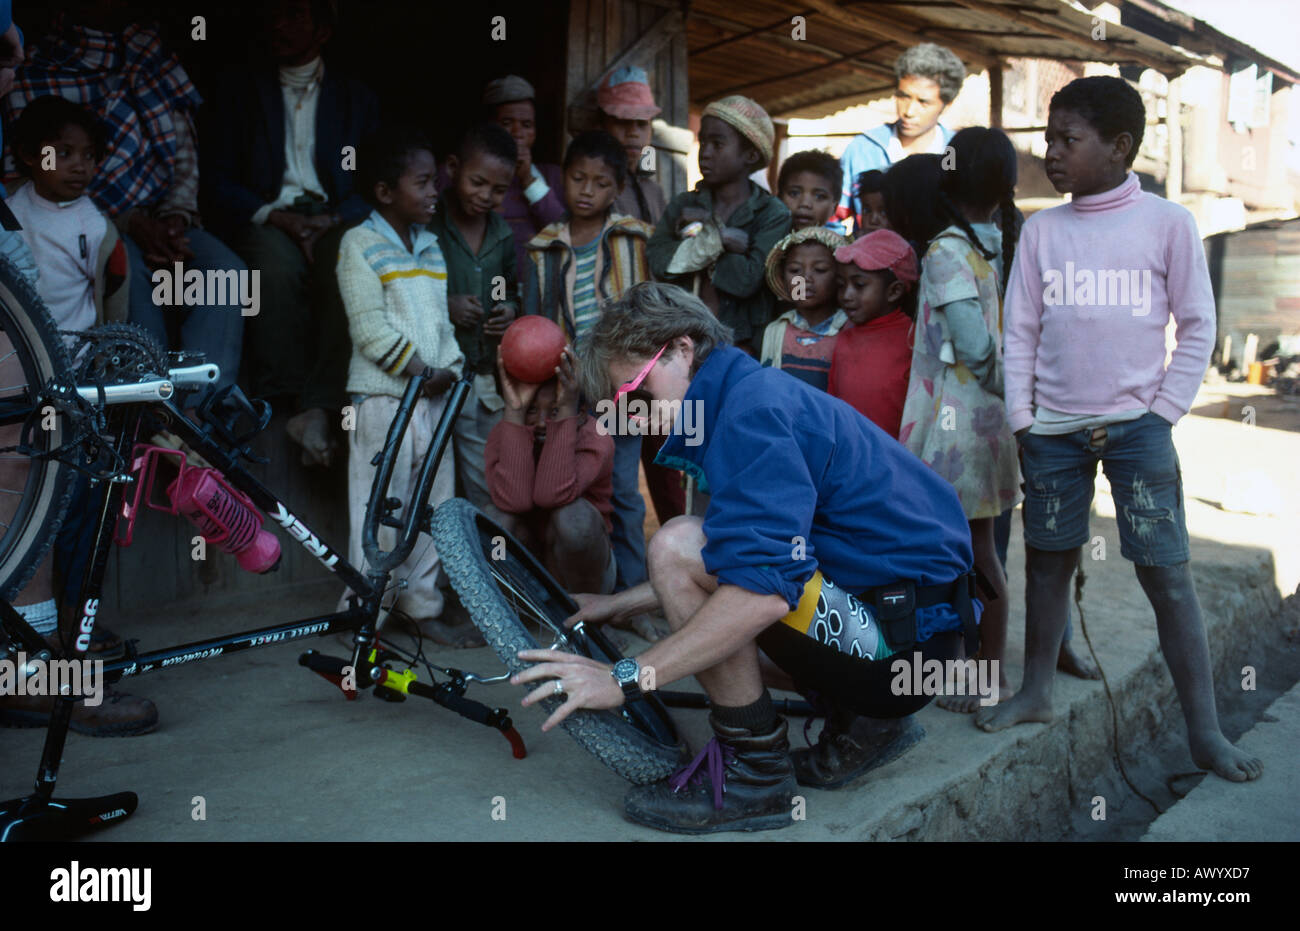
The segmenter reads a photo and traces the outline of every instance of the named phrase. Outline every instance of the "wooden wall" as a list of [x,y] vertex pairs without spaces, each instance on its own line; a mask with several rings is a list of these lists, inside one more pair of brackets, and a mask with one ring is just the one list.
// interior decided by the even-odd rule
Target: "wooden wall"
[[1239,358],[1245,334],[1253,332],[1260,336],[1260,351],[1279,334],[1300,334],[1300,220],[1260,224],[1248,229],[1213,236],[1205,241],[1218,312],[1218,345],[1221,350],[1224,335],[1233,334],[1233,359]]
[[679,10],[664,5],[636,0],[569,0],[567,67],[564,92],[568,107],[568,128],[570,132],[585,128],[594,117],[595,87],[612,67],[623,64],[644,67],[650,78],[655,100],[663,111],[655,123],[654,139],[659,173],[658,179],[669,198],[686,188],[686,157],[690,147],[687,54],[684,21]]

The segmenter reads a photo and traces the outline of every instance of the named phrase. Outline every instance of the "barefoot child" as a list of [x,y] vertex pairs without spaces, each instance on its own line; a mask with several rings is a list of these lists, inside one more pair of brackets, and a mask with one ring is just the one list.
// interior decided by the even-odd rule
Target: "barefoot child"
[[766,283],[781,302],[795,305],[768,325],[764,333],[760,358],[761,364],[783,370],[823,391],[827,390],[832,355],[837,335],[847,322],[844,312],[837,307],[837,277],[834,250],[848,243],[843,237],[823,225],[806,227],[782,239],[767,256]]
[[484,449],[488,435],[501,418],[503,403],[495,388],[495,349],[517,310],[517,275],[512,228],[496,211],[500,207],[515,170],[517,146],[507,131],[493,122],[470,128],[446,163],[448,182],[429,229],[437,238],[447,266],[448,312],[469,373],[474,376],[473,387],[455,424],[455,469],[462,496],[490,516],[494,516],[484,474]]
[[839,265],[839,299],[850,324],[839,336],[832,359],[829,390],[832,395],[845,401],[897,440],[907,390],[912,354],[910,342],[913,296],[918,277],[917,257],[909,244],[894,232],[880,229],[836,250],[835,257]]
[[825,152],[810,150],[795,153],[783,162],[780,169],[777,188],[781,200],[791,212],[793,230],[798,231],[810,227],[825,226],[830,219],[840,198],[842,183],[842,170],[838,159]]
[[570,592],[610,594],[616,582],[616,566],[610,541],[614,447],[612,438],[598,429],[597,422],[581,411],[572,350],[566,347],[555,377],[542,384],[527,384],[511,377],[497,356],[505,408],[504,418],[489,435],[486,452],[488,486],[497,507],[508,515],[506,525]]
[[[977,127],[958,132],[949,143],[955,158],[951,169],[941,173],[937,201],[940,213],[950,224],[933,238],[923,260],[909,387],[899,440],[956,487],[971,527],[976,567],[990,586],[980,594],[985,607],[980,630],[980,660],[999,663],[999,693],[1004,699],[1010,690],[1002,663],[1005,647],[1007,616],[1006,582],[996,551],[993,529],[996,518],[1020,499],[1015,440],[1004,415],[1000,336],[1001,294],[999,257],[1010,259],[1015,249],[1010,227],[1003,233],[991,221],[1000,204],[1011,210],[1016,179],[1016,153],[1008,138],[1000,130]],[[969,713],[977,709],[979,700],[968,696],[940,701],[941,707]]]
[[749,180],[749,175],[771,162],[775,134],[771,118],[757,103],[743,96],[730,96],[709,104],[703,111],[699,133],[699,166],[702,178],[697,188],[674,196],[656,227],[647,251],[654,278],[694,290],[725,326],[734,332],[734,345],[753,356],[774,308],[774,297],[764,286],[764,263],[773,245],[790,231],[790,213],[787,206]]
[[[411,376],[427,370],[430,376],[415,407],[396,460],[388,494],[408,502],[418,480],[422,450],[426,450],[446,404],[446,393],[460,374],[464,360],[447,312],[446,265],[436,237],[424,227],[432,218],[436,202],[435,163],[430,144],[420,134],[390,127],[362,146],[358,161],[360,191],[374,209],[360,225],[348,231],[342,239],[337,273],[353,348],[347,383],[355,409],[355,429],[350,432],[348,483],[350,521],[349,561],[363,567],[362,527],[374,472],[371,459],[384,445],[388,429]],[[441,564],[432,542],[416,546],[409,560],[395,570],[395,578],[408,581],[393,607],[439,642],[465,643],[439,621],[445,602],[438,586]],[[451,457],[442,458],[428,501],[432,507],[454,496],[454,466]],[[381,527],[380,547],[391,550],[396,531]]]
[[[1006,331],[1006,410],[1021,447],[1026,483],[1026,664],[1021,692],[1008,703],[980,712],[976,724],[992,732],[1024,721],[1050,721],[1054,669],[1066,616],[1068,587],[1081,545],[1089,539],[1088,518],[1098,460],[1112,484],[1123,556],[1135,563],[1137,577],[1155,612],[1160,645],[1176,687],[1188,730],[1190,753],[1196,764],[1234,782],[1259,778],[1262,763],[1228,743],[1218,724],[1206,633],[1189,566],[1190,556],[1178,459],[1171,428],[1190,408],[1209,361],[1215,337],[1215,305],[1203,247],[1193,216],[1183,207],[1143,191],[1130,169],[1144,133],[1146,115],[1140,94],[1120,78],[1097,76],[1075,80],[1053,96],[1048,116],[1046,170],[1055,189],[1072,194],[1070,203],[1035,214],[1026,224],[1008,292]],[[1177,345],[1166,368],[1165,330],[1171,315],[1177,322]]]

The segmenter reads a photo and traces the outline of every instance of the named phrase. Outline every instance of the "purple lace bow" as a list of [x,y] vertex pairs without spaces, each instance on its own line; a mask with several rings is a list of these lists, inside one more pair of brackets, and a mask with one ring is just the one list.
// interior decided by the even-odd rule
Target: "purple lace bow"
[[[725,765],[735,760],[735,753],[732,747],[715,737],[709,741],[691,763],[678,770],[670,776],[668,782],[676,793],[689,784],[700,784],[707,773],[712,787],[715,809],[721,810],[723,806],[723,796],[725,792]],[[707,761],[707,770],[701,770],[701,764]]]

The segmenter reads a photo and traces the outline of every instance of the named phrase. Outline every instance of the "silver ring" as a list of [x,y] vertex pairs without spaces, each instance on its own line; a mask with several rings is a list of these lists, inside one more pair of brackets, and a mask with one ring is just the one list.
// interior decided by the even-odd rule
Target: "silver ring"
[[555,683],[554,693],[556,696],[564,694],[564,689],[562,684],[562,680],[556,678]]

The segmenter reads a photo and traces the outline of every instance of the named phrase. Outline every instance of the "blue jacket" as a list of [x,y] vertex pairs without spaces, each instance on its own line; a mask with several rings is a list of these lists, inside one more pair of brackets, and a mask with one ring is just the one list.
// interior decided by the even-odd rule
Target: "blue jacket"
[[[849,405],[781,371],[763,367],[735,347],[718,347],[710,353],[689,386],[675,432],[669,436],[655,461],[691,473],[711,498],[703,524],[705,568],[722,582],[759,594],[779,594],[794,609],[804,586],[818,567],[832,581],[854,593],[904,579],[923,585],[946,583],[971,570],[973,557],[968,524],[955,489],[908,450]],[[947,604],[918,611],[918,638],[923,641],[937,631],[961,629],[960,619]],[[700,414],[693,431],[682,429],[688,406]]]
[[[252,68],[229,75],[207,99],[200,151],[204,222],[220,235],[229,236],[246,226],[259,208],[279,197],[286,165],[284,100],[274,65]],[[343,146],[356,147],[379,126],[378,100],[368,86],[344,74],[328,60],[317,103],[315,162],[317,174],[332,207],[339,212],[345,225],[365,219],[371,209],[353,189],[356,171],[344,169]]]
[[[840,206],[835,215],[843,224],[840,230],[847,235],[857,231],[857,217],[863,212],[859,192],[859,178],[861,173],[871,170],[887,171],[891,164],[888,152],[888,145],[897,123],[889,123],[877,126],[855,137],[848,145],[841,157],[843,180]],[[946,146],[955,132],[939,123],[937,127]]]

